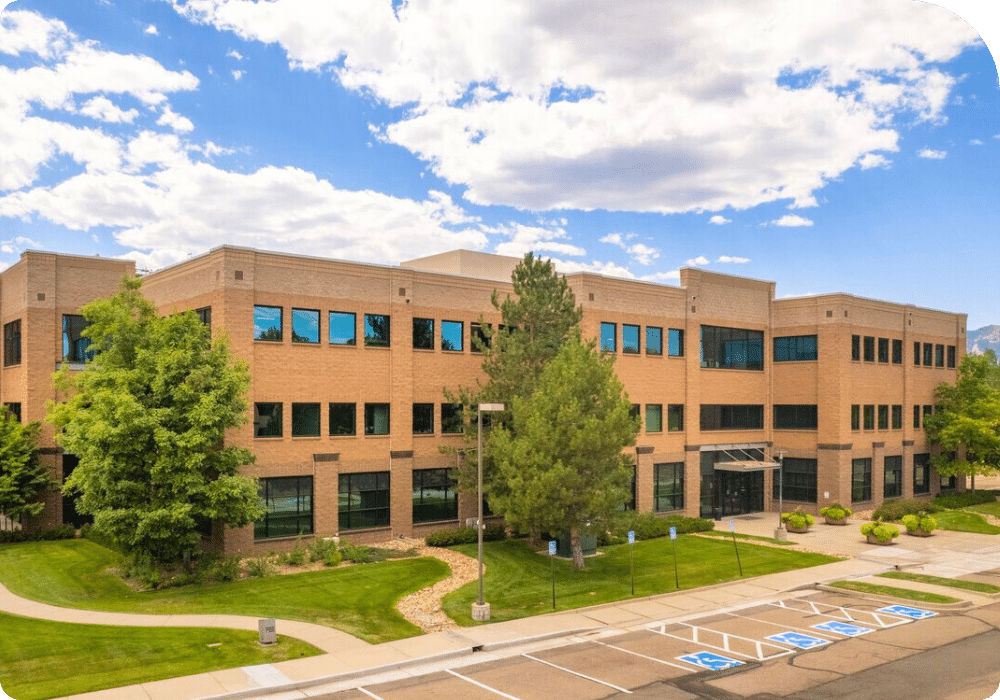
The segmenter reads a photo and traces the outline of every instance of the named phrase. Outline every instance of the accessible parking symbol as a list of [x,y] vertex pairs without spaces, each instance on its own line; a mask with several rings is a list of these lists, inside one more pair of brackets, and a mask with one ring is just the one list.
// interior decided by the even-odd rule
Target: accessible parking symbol
[[881,612],[908,617],[914,619],[925,619],[936,615],[937,613],[930,611],[903,605],[894,605],[878,609],[878,612]]
[[795,632],[786,632],[767,637],[767,639],[794,646],[801,649],[808,649],[821,646],[830,643],[827,640]]
[[677,657],[678,659],[702,668],[716,671],[744,664],[743,662],[713,653],[709,652],[699,652]]
[[860,636],[873,631],[871,628],[848,624],[843,622],[833,621],[814,625],[811,626],[815,629],[834,632],[845,636],[852,637]]

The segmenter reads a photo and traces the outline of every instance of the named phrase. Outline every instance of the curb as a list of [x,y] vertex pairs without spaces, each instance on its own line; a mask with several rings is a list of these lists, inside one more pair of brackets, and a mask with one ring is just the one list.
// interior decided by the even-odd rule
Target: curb
[[973,602],[966,600],[962,600],[956,603],[933,603],[873,593],[868,593],[843,589],[825,584],[816,584],[815,589],[847,596],[868,599],[873,599],[885,602],[897,604],[901,601],[906,601],[911,604],[941,612],[956,610],[962,610],[974,607]]

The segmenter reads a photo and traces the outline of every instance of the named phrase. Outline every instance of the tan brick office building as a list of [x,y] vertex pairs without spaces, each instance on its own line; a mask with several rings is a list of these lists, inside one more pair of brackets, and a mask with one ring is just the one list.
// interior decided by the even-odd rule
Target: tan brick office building
[[[635,508],[713,517],[777,508],[775,473],[765,467],[783,455],[785,502],[813,511],[836,500],[864,510],[888,498],[930,494],[965,485],[940,479],[928,465],[922,422],[938,383],[953,380],[966,344],[965,316],[838,294],[776,300],[774,283],[684,268],[679,288],[581,273],[566,276],[583,314],[583,332],[616,356],[616,368],[643,423],[636,449]],[[475,495],[456,494],[449,481],[456,457],[440,452],[439,445],[460,446],[455,408],[447,403],[442,390],[476,383],[481,359],[471,346],[478,319],[500,322],[489,301],[494,288],[505,294],[516,259],[461,250],[389,267],[223,247],[145,277],[144,292],[164,312],[196,308],[215,333],[226,331],[234,353],[248,362],[252,376],[250,422],[228,439],[251,448],[259,458],[247,471],[260,477],[269,514],[264,521],[240,530],[215,530],[213,538],[229,552],[275,548],[296,532],[350,535],[364,541],[420,533],[472,516]],[[81,361],[78,306],[112,292],[121,276],[133,270],[129,262],[30,252],[0,276],[0,312],[5,332],[4,366],[0,375],[0,401],[17,406],[26,421],[44,418],[44,399],[53,397],[50,375],[60,361]],[[44,520],[76,519],[70,502],[53,498]],[[46,451],[58,478],[75,463],[53,447],[49,433]]]

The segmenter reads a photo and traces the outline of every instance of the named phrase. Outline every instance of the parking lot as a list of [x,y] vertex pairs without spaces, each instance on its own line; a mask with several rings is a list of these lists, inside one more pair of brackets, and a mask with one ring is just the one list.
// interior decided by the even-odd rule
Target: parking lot
[[[449,698],[535,700],[646,697],[666,698],[784,696],[813,689],[806,697],[824,697],[820,687],[933,650],[939,656],[948,645],[972,640],[980,635],[995,634],[1000,620],[1000,604],[966,612],[937,612],[915,605],[900,605],[829,593],[816,593],[678,622],[650,624],[639,630],[605,630],[573,640],[572,644],[463,665],[454,665],[424,676],[362,686],[337,693],[318,696],[325,700]],[[919,679],[912,677],[907,681],[909,700],[919,699]],[[939,683],[948,679],[948,667],[931,669]],[[939,686],[926,697],[948,697],[947,689]],[[1000,658],[992,641],[993,669]],[[970,700],[985,698],[990,694],[969,696]],[[910,675],[922,672],[920,663]]]

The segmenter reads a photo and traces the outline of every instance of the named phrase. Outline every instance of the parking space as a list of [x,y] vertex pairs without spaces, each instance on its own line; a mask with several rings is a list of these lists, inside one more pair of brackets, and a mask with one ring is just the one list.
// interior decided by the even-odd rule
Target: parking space
[[938,614],[913,606],[894,606],[832,594],[818,594],[804,598],[793,598],[687,621],[647,625],[644,629],[603,634],[568,645],[442,671],[417,678],[372,685],[328,697],[346,700],[364,696],[386,700],[448,697],[544,700],[560,697],[588,700],[625,696],[652,684],[697,677],[699,673],[743,666],[758,673],[775,660],[801,655],[804,659],[793,664],[803,679],[823,679],[823,672],[861,670],[918,652],[891,645],[890,639],[916,635],[900,629],[908,625],[937,626]]

